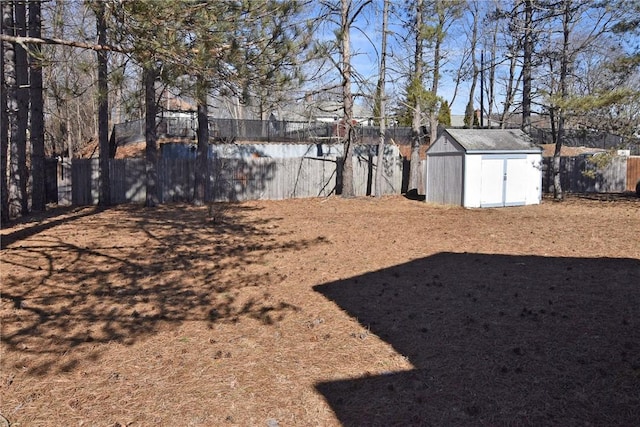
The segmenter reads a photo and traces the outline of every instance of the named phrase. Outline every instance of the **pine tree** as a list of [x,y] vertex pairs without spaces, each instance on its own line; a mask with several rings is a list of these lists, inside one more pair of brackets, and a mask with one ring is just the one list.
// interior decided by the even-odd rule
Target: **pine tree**
[[447,127],[451,126],[451,112],[448,101],[444,100],[443,100],[441,104],[440,109],[438,115],[438,123],[443,126]]
[[382,31],[381,54],[379,73],[379,77],[376,89],[376,99],[375,105],[378,110],[374,109],[374,117],[379,121],[379,130],[380,136],[377,153],[376,178],[375,194],[378,198],[382,197],[383,191],[382,187],[385,144],[387,122],[386,111],[386,95],[385,86],[387,70],[386,67],[388,20],[390,3],[389,0],[384,0],[383,6],[382,23]]
[[[117,16],[120,32],[131,48],[133,58],[146,69],[164,70],[158,76],[167,85],[178,85],[196,100],[198,110],[197,151],[194,204],[204,204],[209,140],[208,121],[208,99],[215,90],[233,94],[249,104],[255,98],[262,114],[279,101],[278,95],[297,75],[295,58],[305,46],[307,36],[301,37],[297,24],[290,21],[300,9],[297,1],[236,2],[232,1],[196,2],[185,0],[168,0],[159,4],[156,0],[140,0],[122,3]],[[148,184],[155,182],[154,173],[155,143],[147,139]],[[153,114],[154,106],[149,104],[146,114]],[[151,93],[150,82],[146,82],[147,90]],[[147,117],[147,127],[151,127],[151,119]],[[148,186],[148,194],[156,190]],[[148,129],[148,138],[152,138],[152,132]]]

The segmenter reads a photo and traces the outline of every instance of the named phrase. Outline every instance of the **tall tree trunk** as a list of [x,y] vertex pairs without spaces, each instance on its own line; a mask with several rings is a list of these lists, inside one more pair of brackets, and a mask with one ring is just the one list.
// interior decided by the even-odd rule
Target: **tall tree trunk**
[[472,30],[470,44],[470,56],[472,63],[472,77],[468,100],[465,111],[464,123],[465,127],[472,128],[474,127],[474,122],[475,112],[474,101],[475,93],[479,71],[476,58],[477,37],[479,14],[477,1],[473,1],[473,10],[472,14],[473,18]]
[[561,146],[558,142],[556,108],[552,106],[549,110],[550,123],[551,127],[552,142],[555,148],[551,163],[552,178],[552,182],[554,190],[554,197],[556,188],[561,188]]
[[70,104],[71,99],[64,99],[64,108],[65,114],[64,118],[65,122],[65,131],[64,133],[66,141],[67,151],[67,155],[70,162],[74,157],[75,152],[74,148],[71,119]]
[[523,78],[522,105],[522,128],[526,133],[531,133],[531,97],[532,75],[533,45],[533,0],[524,0],[525,10],[524,50],[523,61],[523,69],[522,74]]
[[379,100],[379,128],[380,138],[377,153],[376,176],[375,194],[378,198],[382,197],[383,191],[383,177],[384,155],[386,132],[386,93],[385,89],[386,77],[387,32],[389,7],[389,0],[384,0],[383,6],[382,25],[381,55],[377,95]]
[[145,149],[146,171],[146,195],[145,206],[150,207],[157,206],[159,202],[158,191],[158,173],[157,169],[158,165],[156,116],[158,107],[155,89],[155,84],[158,74],[153,65],[146,65],[143,69],[143,75],[145,95],[145,135],[146,145]]
[[492,119],[495,94],[496,74],[496,65],[495,61],[497,48],[497,35],[498,29],[496,24],[493,31],[491,49],[490,47],[491,56],[489,68],[488,88],[487,99],[488,97],[487,120],[487,127],[490,128],[492,127]]
[[341,47],[342,55],[341,62],[344,116],[344,138],[343,136],[344,149],[342,169],[342,197],[355,197],[353,182],[353,150],[354,138],[353,115],[353,96],[351,90],[351,76],[352,72],[351,67],[350,38],[349,10],[351,5],[351,0],[341,0]]
[[[30,128],[31,150],[32,199],[32,209],[35,211],[44,211],[46,206],[45,166],[44,163],[45,152],[44,147],[44,117],[43,82],[41,56],[41,45],[35,45],[31,47],[34,51],[30,58],[30,106],[31,124]],[[29,3],[29,37],[41,38],[41,2],[37,1],[33,1]]]
[[429,144],[433,144],[438,136],[438,117],[439,109],[437,99],[437,94],[439,82],[440,56],[440,49],[441,41],[437,39],[434,51],[434,67],[431,93],[432,91],[434,101],[429,113],[430,137]]
[[[17,193],[17,201],[19,204],[19,213],[22,215],[27,215],[29,211],[28,194],[27,188],[29,175],[27,165],[27,136],[29,105],[28,55],[24,47],[17,43],[15,47],[17,98],[18,105],[17,118],[17,129],[15,145],[16,150],[17,170],[16,181]],[[27,29],[26,6],[24,2],[14,2],[15,6],[15,31],[17,36],[21,37],[25,37],[27,33]]]
[[[560,61],[560,70],[559,81],[561,98],[564,102],[568,96],[568,88],[567,83],[569,64],[569,46],[571,11],[571,6],[572,0],[563,0],[563,40],[562,51]],[[555,146],[553,164],[554,162],[554,200],[562,200],[564,195],[559,177],[560,175],[560,158],[562,145],[565,137],[565,108],[558,108],[558,119],[557,140]]]
[[208,114],[208,92],[209,86],[207,81],[203,77],[198,77],[197,86],[197,121],[198,125],[197,134],[197,143],[196,166],[194,196],[193,204],[197,206],[203,205],[206,200],[206,183],[208,176],[208,161],[209,139]]
[[415,94],[415,101],[412,120],[412,133],[409,180],[408,191],[418,189],[420,156],[419,152],[423,136],[421,127],[422,109],[421,93],[423,82],[423,51],[424,37],[422,29],[423,25],[423,16],[424,0],[418,0],[416,3],[415,42],[415,46],[414,59],[415,67],[412,86],[420,92]]
[[[108,62],[107,51],[103,50],[97,50],[98,70],[98,131],[100,180],[99,205],[108,207],[111,203],[109,163],[110,157],[108,118],[109,113],[108,100],[108,84],[107,80]],[[106,45],[106,34],[107,28],[105,14],[105,4],[102,2],[97,2],[96,15],[96,25],[99,45]]]
[[507,118],[510,111],[513,101],[515,92],[514,87],[517,86],[517,83],[514,85],[516,71],[517,59],[516,54],[511,54],[509,61],[509,74],[505,96],[505,100],[501,114],[500,123],[500,127],[505,130]]
[[[10,220],[9,209],[8,186],[8,154],[10,123],[16,118],[10,117],[8,105],[9,98],[14,98],[10,101],[15,103],[15,74],[14,53],[13,46],[10,42],[2,41],[0,45],[1,52],[0,59],[0,76],[1,80],[0,91],[0,112],[1,116],[0,121],[0,222],[5,223]],[[1,7],[2,19],[0,23],[1,27],[1,33],[4,35],[12,35],[13,16],[12,5],[8,2],[2,2]]]
[[430,137],[429,144],[433,144],[438,136],[438,116],[439,110],[437,96],[439,85],[440,72],[441,48],[444,36],[445,14],[446,13],[445,8],[447,6],[440,1],[436,1],[436,8],[438,15],[438,24],[436,30],[434,49],[434,62],[431,91],[433,101],[429,113]]

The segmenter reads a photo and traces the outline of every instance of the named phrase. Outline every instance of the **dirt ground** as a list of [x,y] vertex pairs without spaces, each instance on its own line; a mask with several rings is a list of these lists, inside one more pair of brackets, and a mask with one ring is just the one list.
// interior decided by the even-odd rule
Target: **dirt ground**
[[149,209],[133,206],[58,209],[1,230],[2,347],[0,385],[0,413],[14,426],[292,426],[491,425],[632,426],[640,419],[640,199],[632,196],[572,197],[560,204],[547,200],[536,206],[481,210],[435,206],[402,197],[260,201],[215,206],[214,221],[206,209],[177,204]]

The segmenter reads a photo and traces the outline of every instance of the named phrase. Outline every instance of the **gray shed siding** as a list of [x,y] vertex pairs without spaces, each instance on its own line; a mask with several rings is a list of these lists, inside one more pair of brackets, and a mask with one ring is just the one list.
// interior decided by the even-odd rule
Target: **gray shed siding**
[[449,133],[443,133],[436,141],[428,150],[429,155],[465,153],[465,149],[458,142],[453,139]]
[[461,205],[463,200],[463,183],[464,155],[461,153],[450,153],[447,155],[439,155],[435,154],[427,157],[426,201],[435,203],[444,204]]

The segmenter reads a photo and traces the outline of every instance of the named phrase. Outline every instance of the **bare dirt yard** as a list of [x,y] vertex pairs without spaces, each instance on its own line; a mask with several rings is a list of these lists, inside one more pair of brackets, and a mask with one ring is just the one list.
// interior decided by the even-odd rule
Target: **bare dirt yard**
[[338,198],[248,202],[216,206],[216,221],[211,221],[206,207],[174,205],[148,209],[136,206],[60,209],[2,229],[1,272],[2,345],[0,385],[0,413],[14,426],[333,426],[574,425],[632,426],[640,420],[640,199],[631,196],[571,197],[561,204],[546,200],[539,206],[479,210],[436,206],[400,197],[343,199]]

